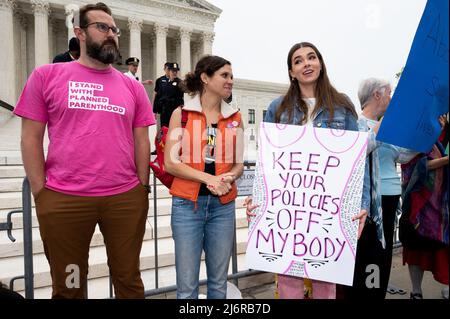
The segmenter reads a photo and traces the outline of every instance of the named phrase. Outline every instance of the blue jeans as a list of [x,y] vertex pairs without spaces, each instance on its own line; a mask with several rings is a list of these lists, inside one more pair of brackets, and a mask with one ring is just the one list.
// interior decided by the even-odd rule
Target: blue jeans
[[194,202],[174,196],[172,202],[171,226],[175,245],[175,255],[177,290],[177,299],[198,299],[199,277],[202,249],[205,253],[205,258],[207,274],[207,299],[226,299],[227,278],[229,263],[232,251],[235,226],[235,200],[225,205],[221,204],[218,198],[213,196],[199,196],[196,206]]

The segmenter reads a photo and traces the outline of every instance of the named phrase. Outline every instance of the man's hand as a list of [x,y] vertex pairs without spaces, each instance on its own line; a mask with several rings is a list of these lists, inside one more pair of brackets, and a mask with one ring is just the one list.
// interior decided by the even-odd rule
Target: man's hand
[[32,186],[30,182],[31,192],[32,194],[35,199],[37,195],[44,189],[45,185],[46,184],[33,185]]
[[358,231],[358,236],[357,238],[359,239],[363,230],[368,213],[367,210],[361,210],[359,214],[353,217],[352,216],[352,221],[359,220]]
[[149,80],[146,80],[142,81],[142,84],[145,85],[152,85],[154,83],[153,80],[147,79]]

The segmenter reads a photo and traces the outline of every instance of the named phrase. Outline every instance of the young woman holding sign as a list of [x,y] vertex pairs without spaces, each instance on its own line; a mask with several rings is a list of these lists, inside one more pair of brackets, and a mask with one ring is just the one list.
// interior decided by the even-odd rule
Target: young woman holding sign
[[[287,61],[290,86],[286,94],[274,100],[270,105],[264,118],[264,122],[297,125],[311,125],[315,127],[339,129],[344,130],[358,131],[357,116],[354,106],[348,97],[344,94],[340,93],[331,85],[323,58],[318,49],[311,43],[303,42],[294,45],[289,52]],[[304,282],[303,278],[284,275],[278,275],[278,287],[279,297],[283,299],[304,299]],[[313,299],[336,299],[336,284],[312,280]],[[361,213],[354,217],[354,220],[359,219],[358,236],[361,231],[365,221],[369,201],[363,195],[363,202]],[[252,200],[249,196],[245,202],[248,217],[255,215],[251,212],[257,207],[252,204]]]

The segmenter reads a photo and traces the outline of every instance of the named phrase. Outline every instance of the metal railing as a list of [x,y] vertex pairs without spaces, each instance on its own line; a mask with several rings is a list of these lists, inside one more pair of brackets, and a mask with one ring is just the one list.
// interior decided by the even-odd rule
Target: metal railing
[[[14,282],[19,279],[24,279],[25,294],[25,298],[30,299],[34,299],[34,285],[32,231],[32,215],[31,188],[28,180],[25,176],[22,186],[22,210],[13,210],[8,213],[6,223],[0,223],[0,231],[6,230],[11,241],[15,243],[15,239],[12,235],[13,225],[11,219],[12,214],[23,213],[23,238],[24,260],[24,275],[15,277],[11,279],[9,285],[11,290],[14,290]],[[145,296],[147,297],[175,291],[177,285],[168,286],[160,288],[159,283],[158,229],[157,200],[157,181],[155,176],[153,179],[153,195],[154,241],[155,261],[154,266],[155,284],[155,288],[150,290],[145,291]],[[249,270],[238,272],[237,249],[236,226],[235,223],[233,246],[231,259],[232,263],[232,273],[228,277],[229,280],[233,280],[234,284],[238,287],[238,279],[264,273],[263,271]],[[394,249],[401,246],[398,236],[398,221],[401,214],[401,198],[397,210],[394,237]],[[109,297],[113,299],[113,287],[111,277],[109,277]],[[254,166],[255,162],[246,162],[245,165],[248,169]],[[206,279],[199,282],[200,286],[206,284]]]
[[2,107],[10,111],[13,111],[14,109],[14,107],[6,102],[2,100],[0,100],[0,107]]
[[11,215],[18,213],[22,213],[23,219],[23,240],[24,262],[24,275],[13,277],[9,283],[9,289],[14,290],[14,282],[19,279],[24,279],[25,283],[25,298],[30,299],[34,299],[34,283],[33,260],[32,235],[32,220],[31,211],[32,207],[31,200],[31,188],[28,180],[25,176],[22,186],[22,210],[14,210],[9,212],[7,216],[7,222],[0,224],[0,230],[7,230],[9,239],[14,243],[16,239],[12,235],[13,224],[11,220]]
[[[33,260],[32,218],[32,211],[31,190],[29,182],[27,177],[25,177],[22,186],[22,209],[8,212],[6,223],[0,223],[0,231],[4,230],[7,231],[8,236],[12,242],[16,242],[12,234],[13,224],[11,218],[12,214],[23,213],[23,240],[24,262],[24,275],[14,277],[10,281],[9,286],[11,290],[14,290],[14,282],[20,279],[24,279],[25,294],[25,298],[30,299],[34,299],[34,283]],[[158,244],[158,225],[157,190],[157,180],[153,174],[153,198],[154,236],[155,262],[154,266],[155,282],[155,288],[144,292],[146,297],[174,291],[176,290],[176,285],[159,288],[159,267]],[[238,272],[237,252],[236,223],[235,225],[234,240],[231,259],[232,261],[232,274],[228,276],[228,280],[233,280],[236,286],[238,285],[238,279],[263,273],[262,271],[247,270],[247,271]],[[109,276],[109,297],[113,299],[113,286],[111,276]],[[248,169],[256,164],[253,162],[246,162],[245,165]],[[206,284],[206,280],[201,280],[200,285]]]

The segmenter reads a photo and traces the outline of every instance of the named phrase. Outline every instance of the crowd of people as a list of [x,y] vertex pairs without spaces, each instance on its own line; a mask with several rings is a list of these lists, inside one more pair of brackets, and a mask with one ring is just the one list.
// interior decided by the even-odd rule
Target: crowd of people
[[[237,192],[236,181],[243,173],[243,121],[239,111],[230,106],[233,84],[232,62],[217,56],[203,56],[191,72],[179,79],[180,65],[175,62],[167,62],[164,67],[165,74],[156,80],[142,81],[136,76],[140,61],[136,56],[126,59],[127,73],[119,72],[112,66],[120,56],[118,41],[120,33],[108,7],[102,3],[84,5],[74,17],[75,38],[70,40],[68,51],[54,59],[55,63],[36,68],[28,79],[14,111],[22,120],[22,157],[35,201],[41,236],[51,271],[53,298],[85,298],[88,270],[89,245],[96,226],[100,228],[104,238],[115,295],[119,298],[144,298],[144,287],[138,267],[148,209],[150,144],[148,126],[169,127],[164,155],[165,170],[175,177],[170,190],[172,197],[171,225],[175,247],[177,299],[197,299],[199,294],[199,271],[203,251],[207,270],[207,297],[213,299],[226,299],[228,267],[232,252]],[[411,299],[423,299],[421,284],[423,272],[430,270],[438,282],[448,285],[448,157],[443,148],[448,142],[446,117],[439,117],[443,132],[430,153],[425,154],[376,141],[378,129],[390,102],[392,88],[389,82],[373,78],[362,81],[358,93],[362,113],[359,117],[350,98],[333,87],[329,78],[324,58],[314,43],[300,42],[291,48],[287,56],[287,71],[290,81],[288,91],[268,105],[264,122],[368,132],[369,139],[360,212],[352,219],[359,224],[353,286],[343,286],[316,280],[312,280],[312,299],[385,299],[390,276],[395,217],[401,196],[403,213],[401,227],[404,263],[408,264],[412,285]],[[303,299],[305,295],[304,278],[278,275],[278,297]],[[379,287],[371,288],[366,285],[366,267],[370,264],[379,265],[381,277]],[[78,285],[67,286],[67,265],[76,265],[80,275]],[[250,196],[245,202],[248,218],[253,218],[255,206]],[[43,138],[47,127],[49,136],[48,156],[44,157]],[[154,85],[152,104],[142,85]],[[397,164],[402,164],[402,180],[397,173]]]

